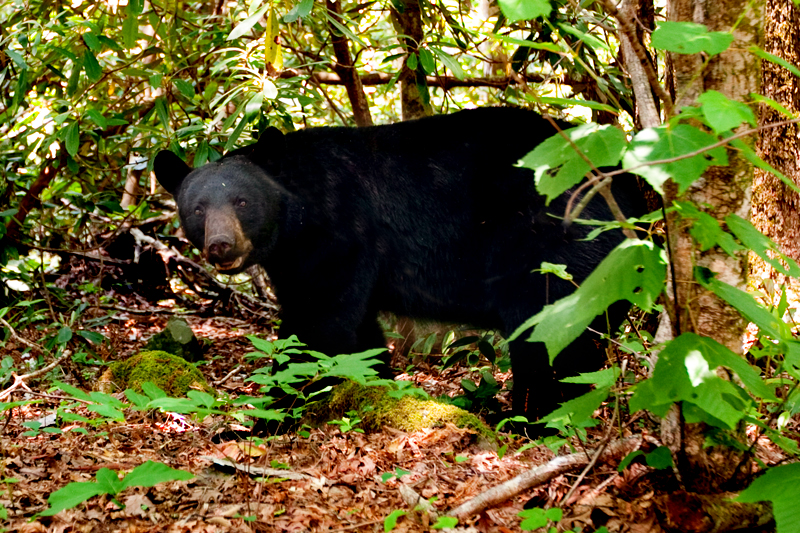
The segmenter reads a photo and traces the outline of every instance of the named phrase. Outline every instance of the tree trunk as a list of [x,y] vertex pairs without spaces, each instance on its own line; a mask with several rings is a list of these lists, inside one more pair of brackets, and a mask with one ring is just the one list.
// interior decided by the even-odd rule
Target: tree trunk
[[[704,69],[702,55],[670,54],[671,79],[674,85],[670,89],[675,98],[675,109],[695,104],[697,97],[705,90],[716,90],[733,99],[743,101],[751,92],[757,92],[760,72],[757,60],[746,48],[759,43],[763,5],[759,3],[744,4],[730,0],[707,2],[696,0],[673,0],[669,5],[669,20],[702,23],[711,31],[729,31],[735,27],[735,41],[727,51],[710,59]],[[674,266],[677,317],[671,317],[675,333],[693,332],[713,338],[736,353],[742,353],[742,335],[745,322],[737,311],[694,282],[694,267],[699,266],[712,270],[722,282],[744,289],[746,282],[746,255],[732,258],[716,247],[704,253],[696,248],[685,224],[679,226],[676,215],[668,217],[670,243]],[[716,492],[721,484],[731,479],[740,465],[740,455],[728,447],[703,447],[705,435],[703,426],[683,424],[681,419],[681,429],[665,437],[677,459],[684,484],[691,491]],[[753,167],[735,151],[728,150],[730,167],[712,167],[682,198],[688,199],[720,221],[731,212],[747,219],[750,210],[749,193],[753,178]],[[675,186],[671,184],[665,190],[668,203],[678,198]]]
[[425,73],[419,61],[415,70],[410,69],[407,62],[410,54],[417,52],[424,38],[420,4],[418,0],[402,0],[404,8],[401,12],[392,8],[392,20],[398,33],[404,35],[400,40],[408,53],[404,61],[399,79],[401,87],[401,97],[402,119],[407,120],[431,115],[432,111]]
[[[368,102],[359,76],[349,50],[349,43],[345,35],[341,33],[331,23],[329,26],[336,62],[334,69],[344,82],[353,111],[355,122],[360,127],[373,125]],[[341,16],[341,6],[339,0],[327,0],[327,7],[331,16],[338,19],[340,23],[344,24]]]
[[[795,260],[800,260],[800,195],[792,191],[778,178],[771,173],[756,169],[753,187],[753,222],[760,231],[776,242],[784,253]],[[800,10],[789,0],[767,0],[766,5],[763,49],[795,65],[800,64]],[[797,123],[761,130],[758,141],[758,153],[766,162],[781,172],[795,183],[800,184],[800,150]],[[795,114],[800,110],[800,84],[795,76],[785,69],[767,61],[763,61],[761,69],[762,77],[762,94],[778,102]],[[751,266],[751,273],[758,284],[762,278],[770,278],[779,283],[791,283],[791,279],[779,275],[768,265],[756,257]],[[788,118],[763,103],[759,115],[759,126],[781,121]],[[793,284],[797,289],[797,280]]]

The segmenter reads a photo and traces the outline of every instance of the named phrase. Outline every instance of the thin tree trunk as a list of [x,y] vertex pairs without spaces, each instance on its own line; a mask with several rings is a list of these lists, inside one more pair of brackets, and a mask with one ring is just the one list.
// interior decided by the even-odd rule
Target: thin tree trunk
[[[399,79],[401,90],[402,119],[407,120],[427,116],[432,114],[426,76],[420,62],[415,70],[410,69],[408,65],[408,55],[404,61]],[[420,4],[418,0],[402,0],[404,7],[402,13],[392,8],[392,18],[395,28],[400,34],[406,36],[399,38],[409,55],[418,51],[424,37],[423,27]]]
[[[730,0],[707,2],[700,0],[673,0],[669,5],[668,19],[678,21],[688,21],[704,24],[711,31],[729,31],[735,27],[735,41],[728,51],[712,58],[704,68],[704,58],[700,54],[692,55],[670,54],[672,87],[676,109],[693,104],[703,91],[716,90],[735,100],[745,100],[750,93],[758,91],[759,63],[746,49],[760,41],[762,3],[744,4]],[[742,353],[742,335],[745,322],[737,311],[698,285],[694,279],[694,267],[699,266],[712,270],[721,281],[743,289],[746,282],[746,256],[730,257],[716,247],[703,253],[696,248],[685,224],[680,227],[674,214],[668,218],[671,249],[674,263],[677,317],[672,317],[676,333],[693,332],[713,338],[737,353]],[[690,491],[716,492],[719,486],[732,478],[740,465],[739,455],[729,447],[704,447],[705,427],[697,424],[686,424],[680,419],[679,429],[663,436],[677,459],[683,482]],[[682,198],[689,199],[720,221],[731,212],[747,218],[750,210],[750,192],[753,176],[752,166],[734,151],[728,150],[730,167],[712,167]],[[673,184],[665,190],[668,202],[677,199],[677,191]]]
[[[331,24],[329,25],[336,62],[334,69],[339,76],[344,82],[353,111],[355,122],[360,127],[373,125],[368,102],[359,76],[349,50],[349,43],[345,35],[341,33]],[[345,24],[341,17],[341,6],[339,0],[327,0],[327,6],[331,16],[337,18],[341,24]]]

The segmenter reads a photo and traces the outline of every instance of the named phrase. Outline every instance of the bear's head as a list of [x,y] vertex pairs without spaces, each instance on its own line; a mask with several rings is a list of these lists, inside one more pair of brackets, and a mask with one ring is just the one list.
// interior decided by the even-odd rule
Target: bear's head
[[266,162],[259,159],[264,142],[263,135],[257,144],[231,153],[221,159],[193,170],[173,152],[165,150],[158,153],[154,162],[154,173],[160,184],[175,197],[181,222],[187,237],[220,273],[235,274],[260,261],[273,247],[276,241],[285,191],[268,174]]

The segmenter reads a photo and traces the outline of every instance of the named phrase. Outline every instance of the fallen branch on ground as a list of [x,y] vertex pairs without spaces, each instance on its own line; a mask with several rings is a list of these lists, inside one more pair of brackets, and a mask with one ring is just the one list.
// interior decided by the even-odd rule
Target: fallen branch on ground
[[[487,508],[507,500],[530,488],[544,483],[562,474],[584,468],[592,459],[592,453],[581,453],[557,457],[546,464],[525,472],[516,477],[497,486],[462,504],[446,514],[462,519],[475,515]],[[597,462],[607,462],[618,461],[641,446],[643,439],[639,436],[611,442],[598,458]]]

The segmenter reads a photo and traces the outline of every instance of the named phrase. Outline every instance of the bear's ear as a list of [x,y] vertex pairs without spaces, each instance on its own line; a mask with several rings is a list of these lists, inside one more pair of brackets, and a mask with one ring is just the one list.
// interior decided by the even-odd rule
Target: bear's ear
[[184,161],[171,151],[167,150],[162,150],[156,156],[154,161],[153,170],[157,180],[168,192],[174,196],[177,190],[185,178],[192,170]]
[[284,134],[275,127],[270,127],[265,130],[252,147],[249,157],[252,161],[266,169],[276,172],[279,170],[280,164],[279,163],[284,154],[285,142]]

